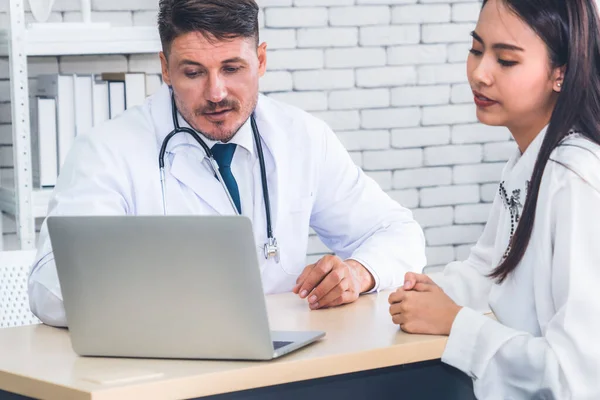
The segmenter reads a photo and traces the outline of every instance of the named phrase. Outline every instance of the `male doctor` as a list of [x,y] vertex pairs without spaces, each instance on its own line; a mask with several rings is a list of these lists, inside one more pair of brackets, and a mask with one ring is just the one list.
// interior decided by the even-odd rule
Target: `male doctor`
[[[258,41],[258,7],[254,0],[161,0],[158,22],[163,51],[160,55],[164,85],[140,107],[129,109],[120,116],[77,138],[64,164],[49,205],[49,215],[162,215],[164,204],[168,215],[233,214],[234,208],[252,220],[256,244],[268,242],[260,160],[251,122],[253,112],[263,151],[273,230],[279,246],[280,257],[266,258],[262,248],[258,249],[263,286],[266,294],[291,291],[306,299],[311,309],[321,309],[355,301],[359,295],[402,284],[407,271],[420,272],[425,263],[423,233],[409,211],[392,200],[355,165],[335,135],[324,122],[298,109],[258,94],[258,84],[267,66],[267,45]],[[29,280],[30,309],[47,325],[66,326],[64,309],[46,222],[40,234],[38,253]],[[172,93],[180,126],[193,128],[211,149],[224,182],[220,185],[201,145],[186,133],[179,133],[167,142],[165,157],[165,203],[162,198],[158,159],[162,141],[175,128],[172,113]],[[326,256],[314,264],[304,267],[310,225],[337,256]]]

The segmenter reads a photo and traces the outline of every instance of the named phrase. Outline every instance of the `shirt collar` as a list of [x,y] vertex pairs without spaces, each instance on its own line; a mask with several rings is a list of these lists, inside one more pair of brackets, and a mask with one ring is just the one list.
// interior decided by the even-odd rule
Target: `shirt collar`
[[[254,143],[250,117],[246,121],[239,129],[228,143],[236,144],[249,152],[253,157],[254,153]],[[211,148],[216,144],[223,142],[218,141],[214,141],[202,136],[207,145]]]
[[520,177],[523,177],[528,181],[533,171],[536,161],[547,131],[548,125],[546,125],[534,139],[523,153],[517,148],[514,154],[509,160],[507,172],[510,174],[508,179]]
[[[240,127],[233,137],[228,143],[232,143],[237,145],[248,151],[251,156],[255,156],[253,134],[251,126],[251,120],[249,117],[244,124]],[[208,147],[211,148],[217,143],[223,143],[219,141],[214,141],[199,133],[199,135]],[[179,122],[181,127],[185,127],[193,129],[183,117],[178,113]],[[199,146],[190,135],[183,135],[188,144]]]

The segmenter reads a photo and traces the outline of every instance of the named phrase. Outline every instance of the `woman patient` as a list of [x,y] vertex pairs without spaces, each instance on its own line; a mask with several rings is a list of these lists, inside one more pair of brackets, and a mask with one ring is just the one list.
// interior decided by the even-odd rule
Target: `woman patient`
[[[407,273],[404,286],[389,296],[391,318],[405,332],[450,335],[442,360],[473,377],[476,397],[483,399],[600,399],[600,190],[600,26],[595,0],[488,0],[483,2],[467,64],[468,79],[473,90],[479,121],[487,125],[507,126],[519,147],[505,166],[485,230],[466,261],[449,264],[437,283],[424,275]],[[489,309],[493,311],[495,319],[481,313]]]

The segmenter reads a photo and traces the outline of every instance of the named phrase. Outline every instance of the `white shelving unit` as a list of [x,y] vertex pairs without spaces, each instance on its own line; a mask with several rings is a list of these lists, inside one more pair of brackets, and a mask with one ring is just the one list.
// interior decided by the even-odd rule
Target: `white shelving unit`
[[9,0],[9,10],[10,26],[8,30],[0,30],[0,56],[9,57],[12,119],[12,131],[14,159],[14,187],[0,187],[0,211],[15,216],[19,243],[21,251],[35,248],[35,218],[45,216],[52,189],[37,189],[32,187],[29,97],[27,61],[28,56],[48,56],[157,53],[161,48],[157,29],[153,27],[98,27],[81,23],[63,23],[64,27],[59,27],[55,24],[49,24],[47,28],[39,24],[32,28],[25,25],[24,0]]

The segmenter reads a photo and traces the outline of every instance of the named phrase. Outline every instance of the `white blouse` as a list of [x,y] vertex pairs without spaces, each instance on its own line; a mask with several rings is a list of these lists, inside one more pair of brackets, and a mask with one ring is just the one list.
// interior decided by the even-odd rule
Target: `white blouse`
[[[535,223],[528,248],[520,264],[501,285],[486,276],[499,264],[505,254],[511,233],[511,223],[518,221],[526,195],[526,189],[545,133],[544,129],[521,156],[518,150],[505,167],[485,230],[466,261],[450,263],[437,281],[447,294],[463,308],[454,322],[442,360],[473,377],[476,396],[481,399],[600,399],[600,146],[576,134],[569,135],[553,153],[545,169],[539,193]],[[490,309],[498,321],[482,314]]]

